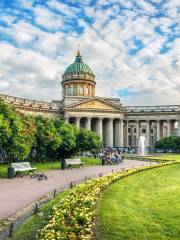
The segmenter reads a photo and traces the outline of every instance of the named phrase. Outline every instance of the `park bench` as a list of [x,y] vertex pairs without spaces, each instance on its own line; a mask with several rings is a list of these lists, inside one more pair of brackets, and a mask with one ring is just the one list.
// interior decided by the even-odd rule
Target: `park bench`
[[11,166],[14,168],[15,176],[19,175],[23,176],[22,175],[23,172],[28,172],[28,174],[32,173],[32,177],[34,175],[34,171],[38,168],[32,168],[29,162],[21,162],[17,163],[11,163]]
[[78,165],[83,166],[84,164],[85,163],[80,161],[82,160],[78,158],[79,159],[65,159],[65,163],[67,168],[70,168],[68,167],[72,168],[72,165]]

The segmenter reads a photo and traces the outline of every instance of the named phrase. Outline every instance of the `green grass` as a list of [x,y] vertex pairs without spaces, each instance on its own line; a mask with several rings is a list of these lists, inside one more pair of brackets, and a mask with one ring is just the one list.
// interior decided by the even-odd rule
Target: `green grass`
[[0,164],[0,178],[6,178],[7,176],[7,164]]
[[11,238],[7,238],[7,240],[33,240],[37,239],[36,236],[36,235],[38,232],[38,230],[42,229],[48,222],[51,218],[51,217],[53,210],[53,206],[56,204],[63,198],[67,195],[68,191],[64,192],[63,192],[57,195],[56,198],[43,205],[40,209],[40,212],[43,212],[43,216],[40,216],[37,214],[30,217],[18,228],[13,232],[13,236]]
[[142,156],[130,155],[126,155],[126,158],[132,160],[130,159],[134,160],[132,159],[139,160],[144,160],[159,161],[180,161],[180,154],[176,154],[168,153],[166,154],[162,154],[151,156]]
[[180,176],[180,164],[176,164],[136,174],[122,180],[110,186],[102,195],[98,205],[96,222],[97,222],[95,231],[96,233],[96,239],[101,240],[175,240],[180,239],[180,230],[179,226],[180,218]]
[[[36,163],[31,163],[32,168],[33,167],[36,167],[38,172],[44,171],[55,170],[59,170],[61,167],[60,161],[54,161],[56,162],[52,162]],[[101,160],[98,158],[93,158],[81,157],[81,161],[85,163],[85,166],[95,165],[99,165],[101,164]],[[0,164],[0,178],[7,178],[7,164]],[[78,167],[80,166],[76,166],[74,167]]]
[[166,153],[168,154],[163,154],[155,156],[148,156],[145,158],[150,159],[165,160],[171,160],[180,161],[180,154],[176,154]]
[[95,165],[101,165],[101,159],[99,158],[95,158],[81,157],[81,161],[84,162],[86,166]]

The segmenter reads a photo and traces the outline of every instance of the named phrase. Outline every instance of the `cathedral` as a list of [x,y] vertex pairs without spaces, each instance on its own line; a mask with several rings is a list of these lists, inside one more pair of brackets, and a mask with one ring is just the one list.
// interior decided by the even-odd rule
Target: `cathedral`
[[95,75],[89,66],[84,63],[79,50],[78,51],[74,63],[68,66],[63,74],[61,83],[62,87],[62,100],[47,102],[20,98],[2,94],[0,94],[0,98],[12,105],[21,113],[35,115],[40,115],[51,118],[62,119],[75,125],[79,128],[85,128],[96,132],[102,140],[105,146],[112,147],[137,147],[138,145],[140,136],[144,136],[146,140],[146,147],[153,147],[159,139],[173,135],[177,135],[180,136],[180,105],[147,106],[126,106],[122,104],[119,98],[106,98],[95,96],[95,88],[96,86]]

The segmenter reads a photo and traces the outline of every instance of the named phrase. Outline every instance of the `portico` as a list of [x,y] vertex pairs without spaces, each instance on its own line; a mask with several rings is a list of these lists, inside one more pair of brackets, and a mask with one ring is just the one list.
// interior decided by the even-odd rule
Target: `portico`
[[105,146],[114,147],[122,146],[121,145],[123,140],[122,135],[123,137],[123,127],[122,122],[123,124],[123,119],[121,118],[117,118],[117,116],[111,117],[112,118],[108,118],[105,116],[98,117],[96,116],[89,117],[81,116],[83,117],[76,116],[72,116],[68,118],[65,119],[69,122],[76,125],[76,127],[80,128],[84,128],[88,130],[91,130],[97,133],[97,134],[103,141]]

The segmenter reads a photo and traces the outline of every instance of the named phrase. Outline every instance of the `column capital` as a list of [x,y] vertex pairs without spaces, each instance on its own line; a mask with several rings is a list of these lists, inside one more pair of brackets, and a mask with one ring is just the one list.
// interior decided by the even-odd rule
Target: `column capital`
[[105,117],[98,117],[98,120],[102,121],[104,118]]

